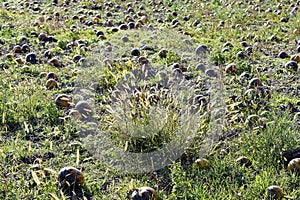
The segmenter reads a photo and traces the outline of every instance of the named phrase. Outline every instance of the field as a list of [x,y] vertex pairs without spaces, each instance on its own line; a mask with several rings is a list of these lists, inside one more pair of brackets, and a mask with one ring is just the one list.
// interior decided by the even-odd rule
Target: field
[[[160,200],[255,199],[300,199],[299,160],[288,168],[289,160],[299,157],[300,93],[299,65],[300,61],[300,0],[262,0],[248,1],[220,0],[181,0],[141,1],[117,0],[113,1],[45,0],[37,1],[29,0],[1,1],[0,12],[0,199],[98,199],[102,200],[145,199],[149,198],[129,198],[133,189],[146,186],[154,188]],[[70,166],[75,167],[83,173],[85,183],[63,187],[57,177],[61,168]],[[273,185],[282,187],[283,195],[266,188]]]

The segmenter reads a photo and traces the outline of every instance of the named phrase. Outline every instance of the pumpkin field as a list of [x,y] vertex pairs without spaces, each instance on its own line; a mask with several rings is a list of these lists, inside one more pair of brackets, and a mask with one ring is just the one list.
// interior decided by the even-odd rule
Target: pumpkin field
[[58,200],[62,199],[83,200],[223,200],[300,199],[300,54],[300,0],[294,0],[135,0],[0,0],[0,199],[15,199]]

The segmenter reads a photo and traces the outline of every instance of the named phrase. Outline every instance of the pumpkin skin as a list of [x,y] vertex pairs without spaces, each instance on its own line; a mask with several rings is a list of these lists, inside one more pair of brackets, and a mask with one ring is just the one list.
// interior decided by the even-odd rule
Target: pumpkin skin
[[232,63],[232,64],[227,65],[225,69],[225,72],[228,74],[236,74],[237,72],[237,66],[236,65]]
[[54,79],[51,79],[47,80],[47,81],[45,85],[47,89],[52,89],[56,87],[57,87],[57,83]]
[[252,165],[252,161],[248,158],[244,156],[239,157],[237,160],[236,158],[236,163],[240,165],[241,166],[245,165],[243,166],[247,167],[250,167]]
[[81,113],[77,110],[75,109],[71,109],[68,115],[70,117],[72,117],[76,119],[82,119],[83,117]]
[[158,196],[156,190],[150,187],[144,187],[136,188],[129,190],[131,191],[127,191],[127,198],[131,200],[158,200]]
[[41,72],[39,75],[40,78],[45,78],[47,76],[47,72]]
[[196,160],[194,164],[195,165],[197,166],[201,169],[208,169],[210,167],[210,163],[207,159],[203,158],[200,158]]
[[296,62],[299,63],[300,63],[300,54],[296,54],[291,56],[291,60]]
[[275,199],[282,199],[284,197],[284,193],[282,188],[278,186],[272,185],[274,186],[269,186],[267,189],[267,193],[269,197],[271,197]]
[[78,102],[75,106],[75,110],[76,110],[85,117],[91,116],[93,113],[93,111],[91,107],[88,102],[82,100]]
[[62,107],[68,107],[72,104],[71,99],[68,95],[64,94],[60,94],[56,97],[55,101],[56,105]]
[[291,160],[288,164],[287,170],[290,172],[294,172],[299,173],[300,171],[300,158],[295,158]]
[[257,86],[262,86],[263,85],[261,80],[258,78],[254,78],[250,80],[249,83],[249,87],[252,88],[253,88]]
[[84,177],[82,172],[75,168],[68,166],[70,167],[65,167],[60,170],[58,174],[58,176],[59,188],[68,189],[74,187],[82,186],[84,183],[85,182]]

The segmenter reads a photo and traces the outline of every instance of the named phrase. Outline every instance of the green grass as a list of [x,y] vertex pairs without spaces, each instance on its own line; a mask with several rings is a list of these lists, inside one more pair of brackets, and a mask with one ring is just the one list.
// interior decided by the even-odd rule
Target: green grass
[[[73,166],[81,169],[85,177],[85,184],[81,189],[94,199],[126,199],[126,191],[133,187],[149,186],[156,189],[160,198],[166,200],[188,199],[270,199],[266,194],[267,187],[271,185],[280,185],[288,196],[300,199],[299,176],[288,172],[284,165],[282,155],[284,151],[299,147],[299,126],[294,118],[297,112],[290,112],[289,103],[299,112],[298,76],[299,72],[283,67],[289,58],[281,59],[277,56],[280,51],[286,51],[290,56],[297,53],[295,40],[300,38],[299,11],[295,11],[296,17],[289,14],[293,7],[286,1],[264,1],[234,2],[229,0],[223,1],[161,1],[163,5],[153,5],[153,1],[115,1],[112,7],[106,7],[102,1],[95,1],[104,8],[92,11],[92,1],[70,1],[69,5],[61,6],[65,2],[59,0],[59,6],[52,5],[52,1],[39,1],[37,5],[19,1],[1,1],[0,16],[0,199],[69,199],[57,186],[57,174],[64,166]],[[111,106],[120,106],[111,96],[111,92],[122,85],[125,77],[135,70],[140,70],[141,64],[129,54],[132,48],[139,48],[142,56],[146,56],[153,67],[158,67],[170,79],[173,63],[179,63],[188,69],[183,74],[190,77],[192,95],[199,95],[203,101],[197,117],[197,127],[188,127],[177,144],[182,145],[188,132],[191,137],[189,145],[169,164],[150,172],[136,173],[120,171],[97,157],[82,139],[82,130],[75,119],[67,117],[71,109],[58,107],[55,103],[55,99],[58,94],[65,93],[72,97],[74,105],[85,96],[74,92],[82,81],[83,86],[96,86],[95,95],[90,99],[97,108],[94,121],[118,147],[126,152],[149,152],[162,147],[177,136],[174,131],[182,126],[184,113],[180,113],[180,108],[188,108],[189,104],[181,106],[180,96],[164,94],[164,89],[170,82],[164,82],[164,75],[150,78],[141,92],[149,93],[154,87],[160,96],[160,104],[166,111],[164,119],[159,118],[163,115],[151,116],[147,110],[153,106],[150,101],[142,98],[134,98],[138,93],[130,90],[126,93],[132,98],[129,102],[129,110],[114,115],[110,110]],[[209,58],[203,60],[205,64],[215,65],[220,71],[225,92],[221,97],[225,111],[223,122],[217,133],[209,132],[210,128],[214,128],[212,113],[215,107],[210,101],[213,96],[208,87],[210,83],[205,73],[194,69],[200,60],[195,59],[187,60],[188,56],[194,56],[194,51],[198,44],[206,44],[209,50]],[[147,19],[143,24],[144,28],[150,25],[163,30],[150,33],[142,30],[112,32],[112,27],[104,26],[109,18],[117,28],[121,23],[127,24],[126,17],[130,16],[136,22],[144,13]],[[13,51],[14,45],[28,43],[31,52],[36,54],[39,63],[34,64],[28,63],[18,64],[16,58],[25,59],[27,52],[18,53]],[[271,96],[264,96],[257,87],[251,93],[245,94],[249,87],[249,80],[256,77],[261,79],[265,89],[271,92]],[[57,74],[58,87],[50,90],[45,88],[46,78],[38,77],[41,72],[53,72]],[[148,125],[146,130],[156,132],[150,137],[136,137],[136,131],[131,135],[123,129],[128,124],[138,129]],[[119,58],[110,58],[113,64],[103,67],[101,63],[105,58],[101,53],[109,46],[106,42],[112,43],[113,52]],[[73,61],[74,55],[98,57],[99,62],[91,62],[89,67]],[[57,68],[49,64],[44,54],[48,49],[63,63],[63,67]],[[86,15],[86,20],[92,21],[95,14],[101,14],[100,24],[87,25],[72,17]],[[207,158],[211,165],[208,169],[201,169],[194,164],[195,159],[203,157]],[[42,42],[32,32],[45,33],[56,38],[57,42]],[[205,136],[215,139],[211,149],[202,155]],[[252,47],[252,53],[243,58],[238,57],[238,52],[245,51],[242,40]],[[245,156],[253,162],[251,167],[241,166],[235,160],[241,156]],[[225,73],[225,67],[231,63],[237,64],[237,73],[231,75]],[[120,159],[119,155],[112,155],[116,152],[106,148],[105,143],[98,143],[100,150],[104,149],[111,154],[111,158]],[[135,15],[126,13],[128,2],[135,4]],[[163,48],[167,48],[169,52],[166,58],[160,58],[156,53]],[[140,48],[145,43],[154,47],[154,53]],[[123,157],[127,163],[138,165],[139,160]],[[97,30],[103,30],[107,39],[102,39],[96,36]],[[42,22],[38,20],[40,16],[49,17],[53,20]],[[250,77],[243,80],[240,76],[244,72],[250,73]],[[60,16],[59,22],[55,22],[54,12],[59,12]],[[82,125],[91,129],[92,124],[84,120]],[[223,45],[229,41],[233,46],[225,50]],[[171,20],[179,20],[180,26],[174,27]],[[120,39],[126,35],[131,42],[125,43]],[[120,5],[122,11],[115,12],[116,3]],[[292,0],[292,4],[299,9],[299,2]],[[288,22],[281,22],[282,17],[289,17]],[[40,5],[40,11],[35,11],[31,8]],[[134,80],[132,86],[142,90]],[[252,115],[258,115],[258,120],[248,118]],[[184,38],[193,41],[188,46]],[[164,123],[164,128],[160,130],[156,127]],[[10,9],[5,8],[5,2],[9,2]],[[73,24],[77,27],[74,32],[70,28]],[[279,41],[271,40],[271,36],[276,36]],[[28,71],[21,68],[26,65],[30,67]],[[200,22],[197,26],[192,25],[196,20]],[[79,70],[76,77],[73,73],[75,69]],[[85,75],[84,66],[90,70]],[[111,12],[113,16],[108,18],[107,12]],[[160,38],[152,39],[152,33]],[[39,26],[33,26],[34,22],[39,22]],[[29,42],[21,41],[25,36]],[[164,23],[157,22],[160,17]],[[85,48],[79,46],[83,41]],[[178,33],[185,32],[186,37]],[[264,12],[270,8],[272,12]],[[144,5],[144,10],[138,8]],[[183,20],[189,16],[190,20]]]

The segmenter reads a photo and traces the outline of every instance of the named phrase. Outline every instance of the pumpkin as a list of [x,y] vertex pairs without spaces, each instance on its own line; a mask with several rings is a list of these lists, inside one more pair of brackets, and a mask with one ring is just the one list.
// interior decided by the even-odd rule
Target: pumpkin
[[288,167],[287,168],[289,172],[293,172],[291,171],[298,173],[300,172],[300,158],[296,158],[292,159],[288,164]]
[[278,186],[272,185],[274,186],[269,186],[267,189],[267,193],[268,197],[270,197],[274,199],[282,199],[284,197],[284,193],[282,188]]
[[48,80],[47,81],[45,85],[47,89],[52,89],[56,87],[57,87],[57,82],[53,79],[52,78]]
[[204,158],[200,158],[195,161],[195,165],[201,168],[202,169],[206,169],[210,167],[210,162],[206,159]]
[[85,181],[84,182],[84,177],[82,172],[75,168],[70,166],[62,168],[59,172],[58,175],[59,188],[68,189],[68,188],[81,186],[83,185]]
[[72,103],[71,99],[68,95],[64,94],[60,94],[56,97],[55,101],[56,105],[63,107],[69,107]]
[[127,198],[131,200],[158,200],[158,197],[157,192],[153,188],[145,186],[146,187],[135,188],[131,189],[131,190],[126,192],[127,194]]
[[242,156],[236,159],[236,163],[242,166],[244,165],[246,167],[250,167],[252,164],[251,160],[248,158],[244,156]]

